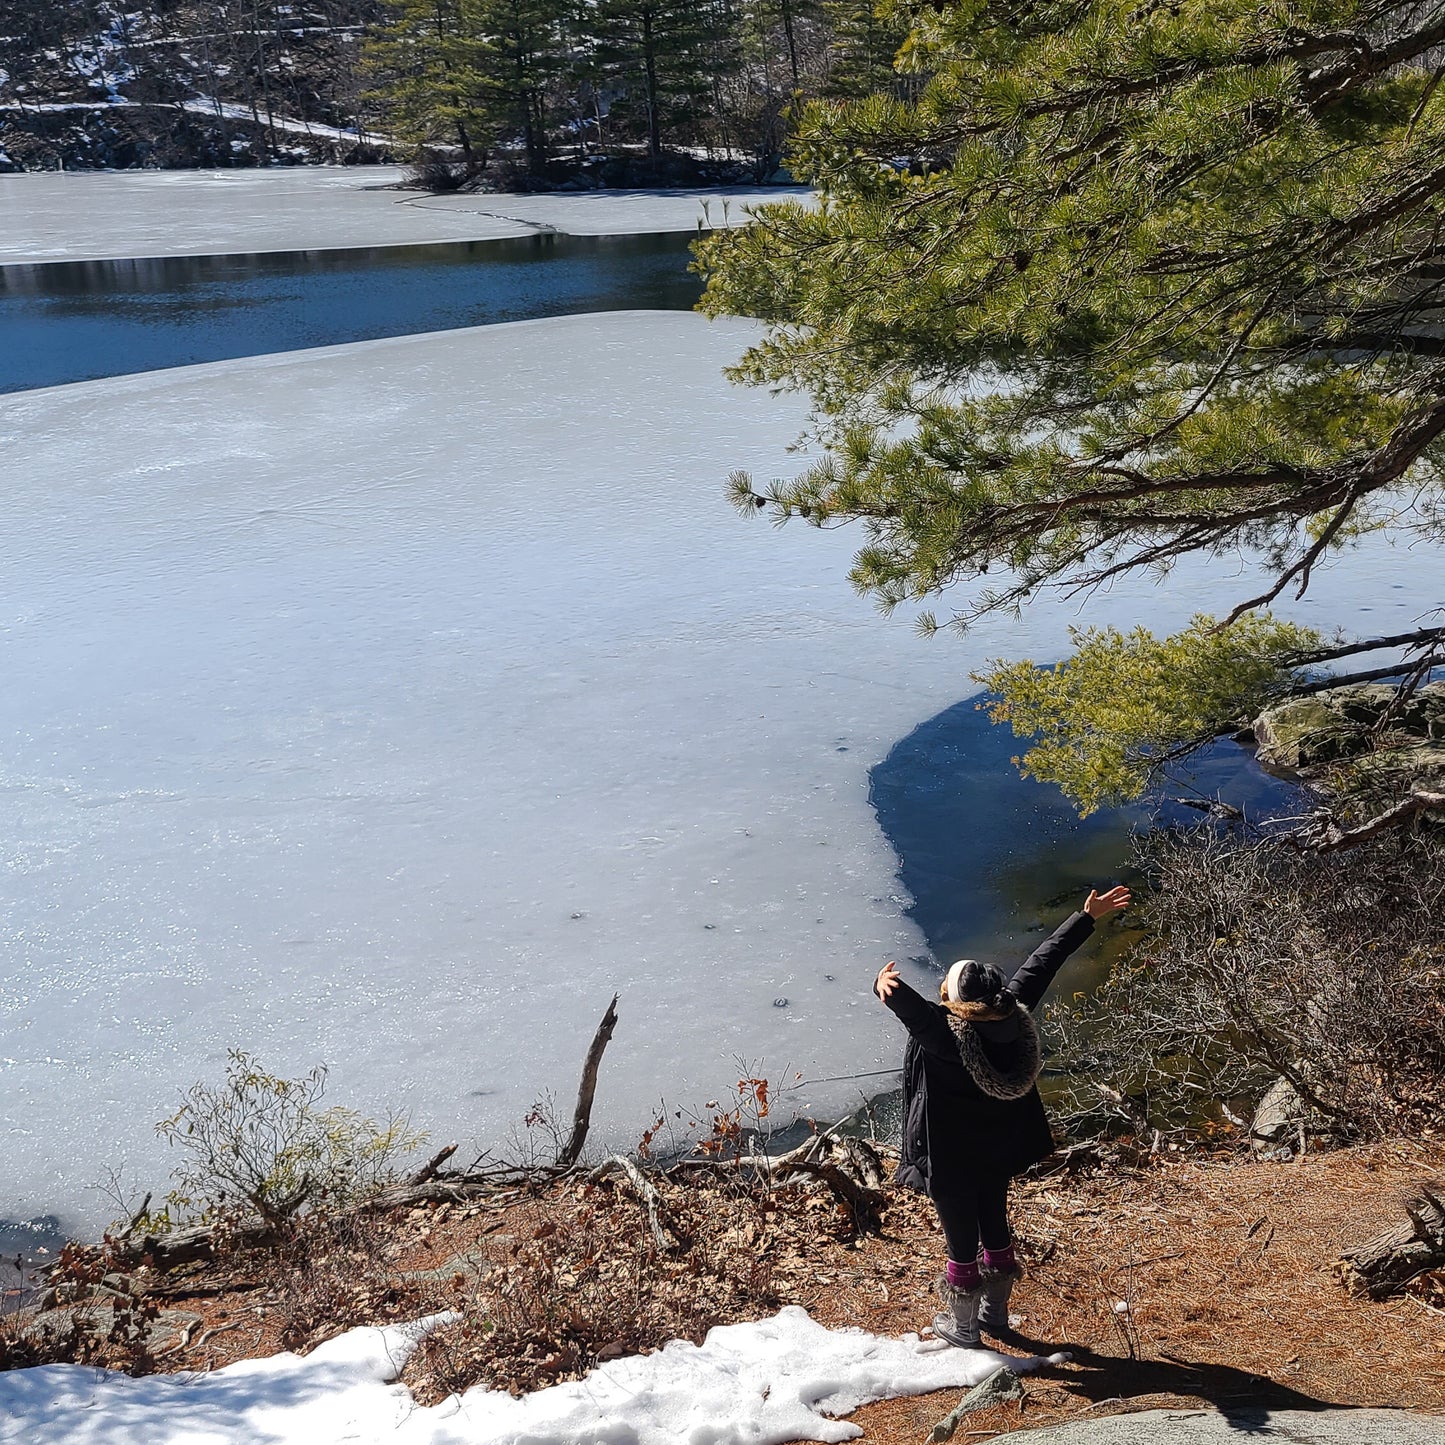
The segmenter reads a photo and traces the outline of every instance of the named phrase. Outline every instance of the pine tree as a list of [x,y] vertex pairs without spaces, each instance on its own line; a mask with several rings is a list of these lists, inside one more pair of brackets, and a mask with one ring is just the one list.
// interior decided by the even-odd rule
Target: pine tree
[[876,93],[887,94],[898,88],[899,78],[894,68],[894,61],[907,36],[907,27],[896,15],[882,16],[875,0],[824,0],[822,8],[831,31],[831,60],[822,94],[832,98],[860,99]]
[[[957,587],[956,627],[1024,604],[1043,588],[1083,594],[1129,572],[1157,573],[1189,555],[1248,554],[1264,575],[1210,632],[1228,631],[1290,589],[1300,594],[1339,545],[1363,531],[1388,528],[1437,576],[1445,519],[1445,96],[1437,67],[1445,10],[1410,0],[1041,0],[971,0],[916,12],[901,64],[930,78],[915,101],[882,97],[809,106],[790,148],[790,167],[824,193],[820,209],[773,204],[754,226],[700,243],[709,281],[703,309],[764,318],[772,330],[737,366],[739,379],[811,392],[827,454],[796,479],[761,489],[738,477],[739,504],[824,525],[859,519],[868,535],[851,575],[886,607]],[[1445,658],[1445,627],[1418,628],[1406,677],[1417,682]]]
[[712,88],[706,66],[710,37],[708,19],[717,13],[693,0],[600,0],[595,9],[598,68],[630,99],[635,97],[642,115],[650,158],[655,164],[662,156],[664,131],[689,131],[707,114]]
[[547,159],[547,98],[550,89],[567,64],[564,34],[567,0],[476,0],[476,26],[486,40],[482,65],[489,85],[497,118],[521,137],[531,168],[538,169]]
[[469,165],[483,165],[496,128],[497,97],[488,71],[490,46],[479,32],[475,0],[399,0],[396,19],[367,41],[363,57],[376,85],[371,95],[381,105],[385,126],[399,139],[420,151],[455,144]]
[[401,139],[421,150],[456,143],[469,164],[482,165],[498,141],[521,140],[531,168],[544,164],[547,154],[547,93],[567,62],[563,36],[564,0],[401,0],[399,16],[366,46],[367,61],[377,82],[373,94],[383,107],[384,123]]

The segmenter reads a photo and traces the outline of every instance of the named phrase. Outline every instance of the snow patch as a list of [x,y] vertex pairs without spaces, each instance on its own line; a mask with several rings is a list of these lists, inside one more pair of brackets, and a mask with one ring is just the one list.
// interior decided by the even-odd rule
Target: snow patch
[[769,1319],[713,1329],[701,1346],[675,1340],[656,1353],[605,1363],[583,1378],[517,1398],[478,1386],[431,1409],[418,1407],[396,1379],[422,1338],[449,1318],[441,1315],[403,1327],[355,1329],[302,1358],[289,1354],[238,1363],[208,1375],[178,1375],[133,1379],[77,1366],[51,1366],[0,1375],[0,1440],[36,1445],[268,1445],[508,1445],[774,1445],[790,1441],[842,1442],[860,1436],[860,1428],[839,1418],[869,1401],[978,1384],[1002,1363],[1021,1374],[1064,1363],[1067,1355],[1016,1358],[989,1350],[959,1350],[909,1334],[895,1340],[856,1329],[828,1330],[795,1305]]

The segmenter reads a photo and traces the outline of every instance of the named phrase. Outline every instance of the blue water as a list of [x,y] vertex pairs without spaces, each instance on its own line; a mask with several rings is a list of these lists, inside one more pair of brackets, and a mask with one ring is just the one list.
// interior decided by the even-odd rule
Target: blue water
[[691,234],[610,237],[537,236],[466,243],[345,250],[0,266],[0,393],[211,361],[483,324],[622,309],[690,309],[700,295],[700,279],[689,273]]
[[[870,772],[870,796],[880,827],[899,859],[898,878],[911,900],[905,911],[921,931],[935,960],[945,963],[959,957],[985,957],[1010,974],[1039,940],[1083,902],[1090,888],[1133,881],[1132,835],[1148,827],[1198,823],[1201,814],[1179,800],[1216,798],[1241,809],[1253,822],[1298,810],[1300,789],[1264,773],[1245,747],[1220,739],[1177,768],[1156,799],[1131,808],[1102,810],[1082,820],[1056,787],[1021,779],[1011,759],[1026,746],[1006,727],[994,726],[973,698],[938,713],[900,740]],[[1060,980],[1060,987],[1085,987],[1097,980],[1104,951],[1093,943]]]

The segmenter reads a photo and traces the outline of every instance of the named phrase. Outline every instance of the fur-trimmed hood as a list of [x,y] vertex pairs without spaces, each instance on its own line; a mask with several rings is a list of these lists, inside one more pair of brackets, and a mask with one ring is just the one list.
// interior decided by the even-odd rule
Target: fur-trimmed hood
[[[1022,1007],[1000,1010],[981,1003],[949,1003],[945,1007],[948,1023],[965,1069],[981,1091],[995,1099],[1012,1100],[1025,1096],[1034,1086],[1041,1071],[1042,1053],[1037,1027],[1030,1013]],[[986,1051],[985,1034],[988,1024],[1006,1022],[1013,1026],[1007,1030],[1014,1037],[997,1040],[1003,1046],[995,1052],[1007,1054],[1008,1062],[1001,1067]]]

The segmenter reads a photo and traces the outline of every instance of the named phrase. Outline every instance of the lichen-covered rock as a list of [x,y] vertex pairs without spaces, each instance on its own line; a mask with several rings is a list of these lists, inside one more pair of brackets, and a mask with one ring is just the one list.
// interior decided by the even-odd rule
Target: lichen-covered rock
[[1262,712],[1252,725],[1261,764],[1273,770],[1307,776],[1349,759],[1374,771],[1396,771],[1427,784],[1445,778],[1445,774],[1445,683],[1435,682],[1420,689],[1388,722],[1384,747],[1378,747],[1375,730],[1396,697],[1396,688],[1388,683],[1345,685],[1310,696],[1289,699]]
[[936,1424],[927,1438],[928,1445],[937,1445],[952,1440],[964,1418],[972,1412],[1023,1398],[1024,1390],[1021,1380],[1006,1366],[1001,1365],[968,1392],[950,1414]]

